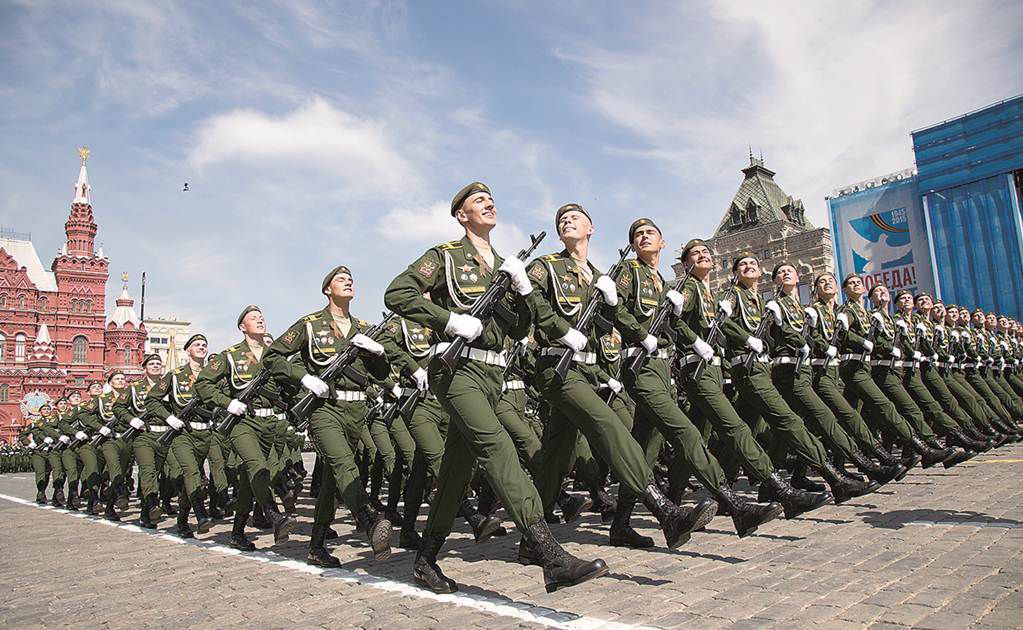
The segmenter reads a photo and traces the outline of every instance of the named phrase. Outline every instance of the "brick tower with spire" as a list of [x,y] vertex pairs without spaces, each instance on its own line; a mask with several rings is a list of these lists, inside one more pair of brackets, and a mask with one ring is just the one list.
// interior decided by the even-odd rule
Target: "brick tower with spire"
[[104,361],[107,376],[114,370],[123,371],[130,382],[136,380],[144,373],[141,367],[146,337],[146,329],[134,308],[134,301],[128,292],[128,273],[123,273],[122,278],[122,291],[116,302],[116,306],[107,325],[104,337],[105,348]]

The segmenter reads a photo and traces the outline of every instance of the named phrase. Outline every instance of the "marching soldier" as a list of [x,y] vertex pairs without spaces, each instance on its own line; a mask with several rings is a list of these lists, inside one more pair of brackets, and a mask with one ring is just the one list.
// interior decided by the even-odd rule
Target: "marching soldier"
[[60,433],[57,440],[62,444],[61,457],[61,462],[64,469],[68,487],[67,506],[69,510],[76,511],[80,508],[79,499],[80,472],[79,467],[81,461],[74,449],[70,448],[70,443],[77,430],[74,426],[73,417],[81,403],[81,393],[76,391],[67,395],[68,407],[65,413],[59,415],[57,419],[57,427]]
[[[353,275],[347,266],[339,265],[326,274],[321,285],[321,292],[327,299],[327,305],[321,310],[301,318],[273,343],[264,357],[265,365],[277,380],[327,399],[313,410],[309,418],[308,433],[323,461],[322,477],[316,502],[313,529],[307,561],[311,564],[330,567],[340,566],[340,561],[325,550],[324,542],[338,503],[344,504],[353,514],[360,530],[366,534],[377,560],[386,559],[390,553],[391,523],[371,507],[355,461],[354,452],[364,426],[363,420],[367,411],[365,390],[371,378],[379,382],[387,378],[390,371],[384,345],[364,334],[371,324],[352,316],[350,306],[355,294]],[[359,348],[358,360],[329,385],[318,376],[339,353],[345,352],[349,345]]]
[[[158,475],[167,456],[167,448],[159,443],[158,438],[168,427],[147,415],[145,400],[148,393],[163,376],[163,363],[158,354],[147,354],[142,361],[143,377],[131,384],[124,395],[114,403],[113,412],[124,424],[138,433],[130,445],[138,466],[139,485],[141,489],[139,498],[140,508],[140,526],[146,529],[154,529],[163,516],[159,499]],[[141,418],[143,416],[150,420],[148,424]]]
[[102,422],[97,416],[112,405],[112,396],[108,396],[104,402],[100,400],[103,395],[103,383],[93,380],[88,387],[89,400],[78,406],[72,414],[70,421],[78,445],[73,450],[82,466],[80,476],[84,491],[88,493],[86,511],[94,515],[98,514],[100,496],[102,453],[97,451],[90,441],[91,436],[102,426]]
[[[533,289],[522,262],[516,258],[503,259],[491,248],[490,233],[497,223],[497,212],[488,187],[476,181],[460,190],[451,201],[451,214],[465,230],[465,237],[431,248],[391,282],[385,294],[385,305],[397,314],[432,329],[437,336],[438,352],[448,347],[449,340],[460,337],[468,343],[455,367],[449,370],[436,358],[428,370],[430,385],[450,419],[436,493],[414,566],[415,582],[435,592],[453,592],[457,585],[442,573],[435,559],[447,536],[472,473],[473,463],[479,464],[492,488],[530,547],[534,547],[542,562],[548,592],[603,576],[608,570],[603,561],[585,562],[570,555],[556,541],[544,519],[543,506],[535,487],[520,465],[514,444],[493,411],[503,386],[504,338],[521,339],[526,336],[531,318],[527,299]],[[501,316],[484,322],[467,313],[499,271],[509,275],[516,296],[505,296]]]

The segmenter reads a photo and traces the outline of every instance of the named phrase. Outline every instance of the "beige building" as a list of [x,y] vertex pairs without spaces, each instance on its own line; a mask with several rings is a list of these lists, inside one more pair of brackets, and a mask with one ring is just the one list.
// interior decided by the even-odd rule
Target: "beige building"
[[162,318],[147,318],[144,322],[148,335],[146,346],[146,353],[156,353],[161,357],[166,369],[181,367],[187,361],[187,357],[183,350],[183,345],[190,335],[190,322],[178,320],[174,317]]
[[[712,289],[717,293],[728,286],[733,262],[745,252],[751,252],[759,258],[764,271],[760,287],[762,294],[774,294],[769,274],[776,263],[786,261],[795,265],[801,276],[800,297],[803,303],[808,303],[813,276],[821,271],[834,271],[831,233],[827,228],[816,228],[806,217],[802,201],[785,193],[774,180],[775,173],[765,167],[763,158],[756,158],[750,153],[750,165],[742,170],[744,178],[725,213],[713,237],[706,240],[715,257],[717,268],[712,278]],[[679,262],[673,266],[677,275],[685,270]]]

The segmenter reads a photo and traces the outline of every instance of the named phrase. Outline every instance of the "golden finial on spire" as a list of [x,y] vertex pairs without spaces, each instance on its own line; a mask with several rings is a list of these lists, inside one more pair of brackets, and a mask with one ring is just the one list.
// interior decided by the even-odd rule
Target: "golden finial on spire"
[[122,282],[127,283],[129,279],[129,275],[127,272],[123,272],[122,275]]
[[87,163],[86,162],[90,155],[90,151],[88,147],[82,146],[84,147],[79,147],[78,152],[82,162],[83,166]]

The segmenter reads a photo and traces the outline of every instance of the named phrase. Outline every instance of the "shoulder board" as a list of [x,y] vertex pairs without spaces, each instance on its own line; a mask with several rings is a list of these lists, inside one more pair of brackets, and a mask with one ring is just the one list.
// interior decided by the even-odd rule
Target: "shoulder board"
[[317,321],[322,315],[322,311],[319,311],[303,316],[300,321],[305,322],[310,322]]
[[455,240],[436,245],[436,249],[447,250],[457,249],[462,247],[461,240]]
[[176,375],[183,373],[187,366],[187,364],[184,366],[182,366],[174,369],[172,373]]
[[559,254],[548,254],[540,257],[540,261],[541,260],[549,262],[553,262],[562,258]]
[[359,326],[366,327],[370,327],[372,326],[368,321],[357,318],[356,317],[356,321]]
[[234,352],[242,349],[246,342],[239,342],[224,350],[223,353]]
[[628,259],[626,262],[627,265],[633,268],[638,268],[641,266],[641,262],[637,259]]

